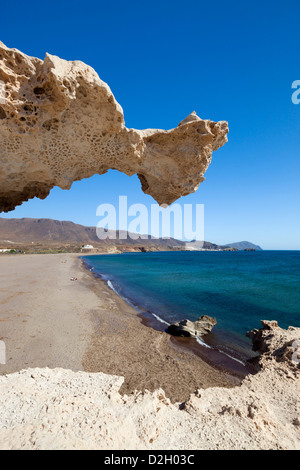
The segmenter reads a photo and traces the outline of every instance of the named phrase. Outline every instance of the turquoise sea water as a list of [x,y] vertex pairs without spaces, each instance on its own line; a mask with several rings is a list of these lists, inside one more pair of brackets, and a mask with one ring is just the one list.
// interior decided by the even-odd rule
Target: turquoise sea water
[[[246,331],[261,327],[260,320],[277,320],[280,327],[286,328],[291,325],[300,327],[300,251],[269,251],[241,252],[177,252],[131,253],[119,255],[101,255],[84,257],[85,262],[92,271],[107,281],[109,286],[135,306],[148,317],[159,318],[162,322],[170,323],[186,318],[193,321],[205,314],[217,318],[217,324],[212,333],[203,339],[209,345],[234,354],[240,357],[249,355],[251,350],[250,340],[245,337]],[[165,328],[166,323],[159,323]]]

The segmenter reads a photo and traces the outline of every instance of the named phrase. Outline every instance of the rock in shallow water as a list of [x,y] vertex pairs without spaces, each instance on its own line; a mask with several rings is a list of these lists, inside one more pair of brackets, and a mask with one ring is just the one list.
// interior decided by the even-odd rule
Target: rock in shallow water
[[198,337],[206,335],[211,332],[213,328],[217,323],[216,319],[206,315],[202,315],[197,321],[193,322],[189,320],[185,319],[175,323],[169,326],[167,331],[171,334],[177,336],[194,337]]

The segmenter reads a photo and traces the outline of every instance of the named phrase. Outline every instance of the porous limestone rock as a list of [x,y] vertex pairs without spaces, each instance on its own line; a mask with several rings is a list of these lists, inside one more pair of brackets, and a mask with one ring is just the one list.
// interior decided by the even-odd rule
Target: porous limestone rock
[[195,337],[204,336],[211,332],[212,329],[217,323],[216,319],[206,315],[202,315],[197,321],[193,322],[187,319],[185,319],[170,325],[169,326],[167,331],[171,334],[176,336]]
[[300,328],[296,328],[291,326],[286,330],[280,328],[276,320],[269,321],[261,320],[262,328],[253,330],[246,333],[246,336],[251,339],[253,346],[253,350],[258,352],[261,354],[260,359],[260,363],[262,360],[266,361],[274,359],[278,362],[284,362],[292,369],[300,370]]
[[0,211],[10,211],[23,202],[34,197],[45,198],[55,185],[68,190],[74,181],[89,177],[95,174],[104,174],[109,169],[116,169],[130,176],[138,173],[144,193],[151,195],[160,204],[170,204],[178,198],[197,190],[211,161],[212,153],[227,142],[228,125],[226,121],[215,122],[200,119],[194,112],[173,129],[168,131],[155,129],[139,130],[126,128],[122,109],[115,99],[108,85],[102,81],[92,68],[79,61],[66,61],[49,54],[42,60],[28,56],[16,49],[10,49],[0,42],[0,81],[4,94],[0,99]]

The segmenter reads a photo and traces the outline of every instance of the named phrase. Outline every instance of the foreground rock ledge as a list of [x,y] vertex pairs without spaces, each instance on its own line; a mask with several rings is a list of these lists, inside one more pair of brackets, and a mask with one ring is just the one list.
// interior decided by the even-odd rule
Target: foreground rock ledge
[[211,449],[280,449],[293,450],[300,449],[300,411],[299,407],[300,385],[300,371],[295,352],[295,342],[300,340],[300,328],[281,329],[270,322],[263,322],[263,329],[254,331],[253,338],[258,340],[261,348],[266,351],[260,358],[261,371],[255,375],[249,375],[240,386],[228,389],[217,387],[196,391],[185,404],[172,404],[163,391],[136,393],[129,396],[121,396],[119,392],[124,378],[98,373],[73,372],[61,369],[31,369],[0,378],[0,449],[107,449],[111,450],[134,449],[180,450]]
[[79,61],[66,61],[47,53],[44,61],[26,55],[15,49],[10,49],[0,42],[0,84],[4,89],[5,97],[0,94],[0,212],[13,210],[16,206],[33,197],[45,198],[55,185],[68,190],[74,181],[89,177],[95,174],[104,174],[109,169],[116,169],[130,176],[138,173],[144,192],[152,196],[160,204],[170,204],[178,198],[196,191],[211,161],[212,153],[227,142],[228,125],[226,121],[215,122],[201,119],[193,112],[174,129],[168,131],[155,129],[139,130],[126,128],[122,108],[116,101],[108,85],[102,81],[92,68]]

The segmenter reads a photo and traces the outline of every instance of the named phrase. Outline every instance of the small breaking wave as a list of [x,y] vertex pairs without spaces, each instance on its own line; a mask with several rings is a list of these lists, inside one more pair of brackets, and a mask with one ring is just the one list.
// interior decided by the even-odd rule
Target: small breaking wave
[[217,350],[231,359],[243,365],[244,366],[246,366],[246,364],[242,361],[231,355],[227,353],[222,350],[219,349]]
[[200,345],[210,349],[214,349],[212,347],[207,344],[202,340],[198,337],[196,337],[196,340]]
[[109,288],[111,288],[118,296],[119,294],[115,288],[114,287],[111,281],[109,280],[107,280],[107,284]]
[[169,324],[168,322],[164,320],[160,317],[154,313],[152,312],[150,313],[160,322],[169,326],[170,326],[170,322]]

